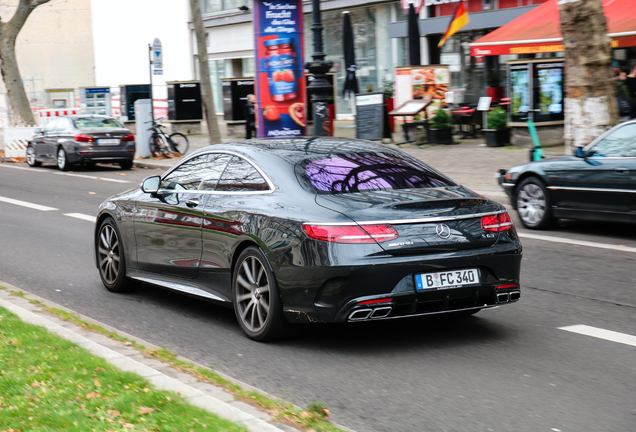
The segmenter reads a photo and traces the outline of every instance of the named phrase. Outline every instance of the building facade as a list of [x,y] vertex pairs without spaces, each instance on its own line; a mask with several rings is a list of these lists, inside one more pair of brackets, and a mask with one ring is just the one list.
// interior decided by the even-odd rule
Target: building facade
[[[408,45],[406,15],[401,1],[337,0],[321,1],[324,47],[327,58],[334,63],[332,70],[336,76],[336,112],[338,118],[350,118],[352,114],[351,100],[342,97],[345,75],[342,43],[343,11],[350,11],[354,31],[358,79],[361,92],[380,91],[387,89],[394,80],[395,68],[408,65]],[[454,36],[439,50],[437,45],[459,0],[422,0],[426,3],[420,12],[419,21],[423,64],[449,64],[452,74],[451,88],[467,102],[473,102],[483,95],[488,71],[502,69],[506,60],[519,57],[515,55],[502,58],[471,57],[469,43],[529,11],[547,0],[465,0],[471,23]],[[211,76],[216,102],[222,99],[221,78],[254,77],[254,45],[251,0],[201,0],[204,24],[208,33],[207,55],[210,62]],[[311,2],[304,2],[305,62],[310,61],[313,48],[311,26]],[[222,114],[222,105],[217,102],[217,112]],[[505,79],[503,71],[500,78]]]

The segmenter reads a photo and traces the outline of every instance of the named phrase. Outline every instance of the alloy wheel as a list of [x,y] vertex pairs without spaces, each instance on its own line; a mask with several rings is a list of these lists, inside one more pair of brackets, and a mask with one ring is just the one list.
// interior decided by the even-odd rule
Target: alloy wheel
[[262,262],[257,258],[253,256],[247,256],[240,265],[236,279],[236,286],[235,293],[238,310],[238,315],[242,322],[250,331],[257,332],[262,329],[265,325],[270,312],[270,287],[267,273]]
[[546,211],[546,197],[542,188],[534,183],[529,183],[524,185],[522,189],[519,192],[517,200],[517,207],[519,215],[526,223],[533,225],[539,224],[544,218]]
[[110,225],[106,224],[102,228],[99,234],[98,255],[98,259],[100,272],[105,282],[111,285],[115,283],[120,271],[120,258],[119,241],[115,229]]
[[67,165],[66,160],[66,154],[64,150],[65,149],[60,148],[58,151],[57,156],[57,162],[58,166],[61,170],[65,169]]
[[29,145],[26,150],[26,156],[27,164],[32,167],[38,166],[41,164],[36,160],[35,151],[33,147]]

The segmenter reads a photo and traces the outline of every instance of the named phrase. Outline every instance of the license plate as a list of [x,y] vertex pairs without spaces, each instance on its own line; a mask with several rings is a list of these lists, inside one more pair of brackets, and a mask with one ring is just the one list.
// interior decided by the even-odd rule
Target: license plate
[[97,142],[98,144],[103,145],[110,145],[114,144],[117,145],[121,142],[120,141],[119,139],[98,139]]
[[459,270],[419,274],[416,275],[416,282],[417,290],[440,290],[456,288],[466,285],[479,284],[479,275],[477,269],[466,269],[464,270]]

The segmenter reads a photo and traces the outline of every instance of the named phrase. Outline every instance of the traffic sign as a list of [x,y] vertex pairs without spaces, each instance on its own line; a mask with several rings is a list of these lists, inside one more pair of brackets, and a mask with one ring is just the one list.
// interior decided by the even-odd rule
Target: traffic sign
[[160,40],[157,38],[153,41],[152,48],[152,58],[153,66],[157,71],[157,69],[161,70],[163,68],[162,61],[162,48]]
[[161,69],[154,69],[154,75],[163,75],[163,70]]

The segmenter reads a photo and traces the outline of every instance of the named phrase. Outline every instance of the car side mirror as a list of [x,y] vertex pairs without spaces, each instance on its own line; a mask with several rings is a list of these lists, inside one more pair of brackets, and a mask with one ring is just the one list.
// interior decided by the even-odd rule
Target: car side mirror
[[575,156],[579,158],[585,158],[586,156],[585,152],[583,148],[583,147],[578,146],[575,150]]
[[157,175],[155,176],[147,177],[147,178],[143,180],[141,187],[142,191],[145,193],[149,193],[153,194],[158,192],[160,184],[161,178],[161,177]]

